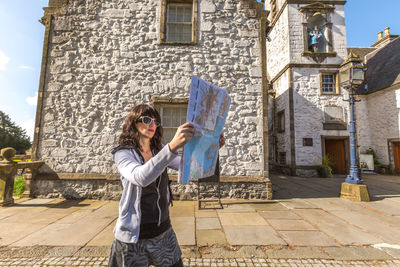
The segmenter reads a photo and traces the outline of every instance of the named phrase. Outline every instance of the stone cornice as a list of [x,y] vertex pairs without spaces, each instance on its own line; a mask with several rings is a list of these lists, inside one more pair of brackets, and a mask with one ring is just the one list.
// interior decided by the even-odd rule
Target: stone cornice
[[292,63],[288,64],[276,75],[271,79],[271,83],[273,83],[277,80],[290,68],[340,68],[340,64],[303,64],[295,63]]

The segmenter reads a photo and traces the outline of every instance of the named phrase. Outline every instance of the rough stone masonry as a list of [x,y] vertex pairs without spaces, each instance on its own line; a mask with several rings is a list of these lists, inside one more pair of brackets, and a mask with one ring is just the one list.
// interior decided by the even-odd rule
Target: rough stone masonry
[[[39,91],[39,101],[34,148],[36,158],[43,160],[45,164],[36,176],[32,188],[33,195],[47,196],[113,198],[120,187],[110,152],[117,142],[124,118],[132,107],[140,103],[148,103],[153,96],[176,98],[188,97],[191,76],[195,75],[227,90],[233,99],[225,127],[226,145],[220,152],[221,176],[241,177],[251,183],[251,177],[265,177],[264,161],[263,136],[263,116],[261,51],[259,35],[260,27],[259,4],[254,0],[229,1],[221,0],[198,0],[197,43],[188,45],[173,45],[162,43],[160,37],[161,0],[120,0],[108,1],[80,0],[68,1],[50,0],[43,19],[46,28],[43,63]],[[266,195],[266,185],[264,193],[236,195]]]

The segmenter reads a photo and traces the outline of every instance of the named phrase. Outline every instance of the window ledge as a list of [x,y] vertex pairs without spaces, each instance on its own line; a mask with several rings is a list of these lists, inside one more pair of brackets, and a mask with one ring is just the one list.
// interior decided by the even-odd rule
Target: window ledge
[[185,45],[186,46],[193,46],[197,45],[197,42],[172,42],[162,41],[158,44],[163,45],[179,46]]
[[314,57],[312,56],[323,57],[336,57],[337,55],[337,53],[335,52],[315,52],[307,51],[303,51],[302,54],[302,56],[307,56]]

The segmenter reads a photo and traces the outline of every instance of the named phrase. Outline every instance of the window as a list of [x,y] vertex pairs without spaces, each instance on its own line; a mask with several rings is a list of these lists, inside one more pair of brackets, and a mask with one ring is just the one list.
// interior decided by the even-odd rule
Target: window
[[197,0],[161,0],[162,7],[161,10],[162,14],[161,15],[160,35],[161,43],[186,44],[192,44],[196,43],[197,35]]
[[187,112],[187,106],[164,106],[166,107],[161,107],[160,112],[161,118],[161,122],[163,129],[163,136],[162,143],[165,144],[169,143],[173,138],[175,134],[178,127],[186,122]]
[[192,28],[192,8],[191,4],[168,4],[167,19],[167,32],[166,36],[167,42],[191,42]]
[[277,113],[277,131],[280,132],[285,132],[285,112],[284,110]]
[[337,73],[335,72],[321,72],[320,74],[320,78],[321,94],[339,94],[339,90],[337,78]]

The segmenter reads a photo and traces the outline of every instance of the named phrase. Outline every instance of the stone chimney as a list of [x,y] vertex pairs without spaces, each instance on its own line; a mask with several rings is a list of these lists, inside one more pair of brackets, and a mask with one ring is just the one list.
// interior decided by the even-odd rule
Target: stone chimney
[[386,27],[384,30],[384,35],[383,37],[383,33],[381,30],[378,34],[378,40],[371,46],[373,47],[380,48],[387,45],[389,43],[393,40],[397,38],[400,35],[394,35],[390,33],[390,27]]
[[385,33],[385,37],[388,36],[390,36],[390,27],[387,27],[384,29]]

